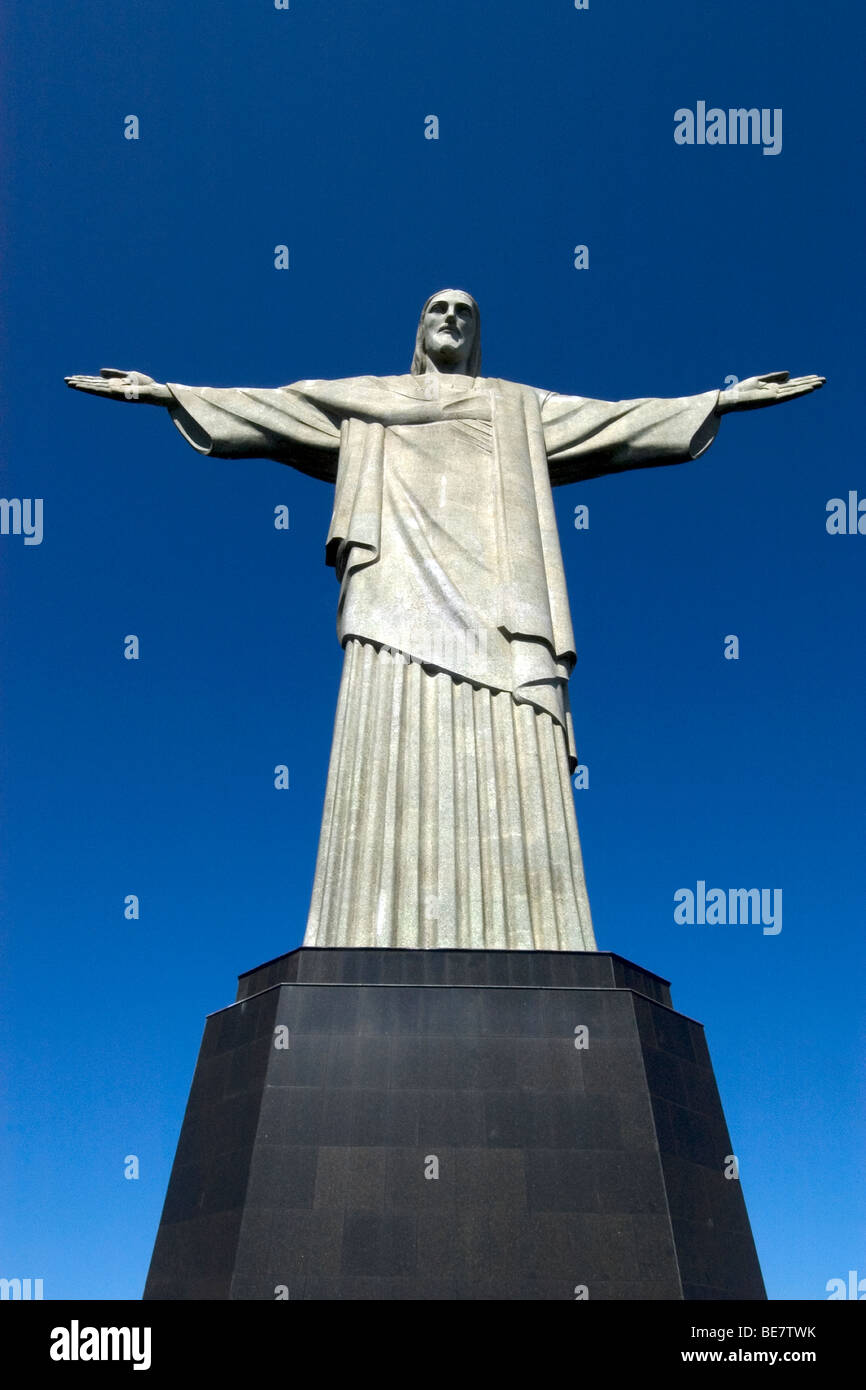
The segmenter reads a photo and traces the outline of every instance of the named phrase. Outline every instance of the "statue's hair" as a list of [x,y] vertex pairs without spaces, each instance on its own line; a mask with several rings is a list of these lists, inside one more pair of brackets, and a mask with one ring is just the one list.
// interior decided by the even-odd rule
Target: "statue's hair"
[[[423,305],[418,324],[414,354],[411,366],[411,374],[420,375],[430,370],[430,364],[424,345],[424,317],[430,305],[444,293],[440,291],[428,298]],[[466,374],[475,377],[481,375],[481,330],[480,311],[473,296],[462,290],[458,292],[463,294],[473,307],[475,331],[474,341],[466,367]]]

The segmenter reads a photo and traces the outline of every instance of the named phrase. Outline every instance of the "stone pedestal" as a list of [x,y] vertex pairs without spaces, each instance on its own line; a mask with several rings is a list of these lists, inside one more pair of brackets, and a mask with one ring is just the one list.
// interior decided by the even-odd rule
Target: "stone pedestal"
[[766,1297],[739,1182],[724,1175],[732,1149],[701,1025],[672,1010],[667,982],[610,953],[300,949],[241,976],[237,1003],[208,1018],[144,1296],[164,1300],[384,1299],[757,1300]]

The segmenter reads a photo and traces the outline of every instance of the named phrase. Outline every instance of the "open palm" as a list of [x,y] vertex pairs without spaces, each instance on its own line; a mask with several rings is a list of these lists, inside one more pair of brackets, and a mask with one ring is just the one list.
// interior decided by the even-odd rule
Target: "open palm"
[[152,377],[140,372],[109,368],[103,368],[98,376],[76,375],[64,377],[66,384],[72,389],[121,401],[132,401],[145,404],[166,406],[172,401],[172,394],[166,386],[156,382]]
[[717,409],[718,414],[756,409],[784,402],[820,389],[824,385],[826,378],[815,375],[792,378],[786,370],[758,376],[750,377],[739,382],[731,388],[720,393]]

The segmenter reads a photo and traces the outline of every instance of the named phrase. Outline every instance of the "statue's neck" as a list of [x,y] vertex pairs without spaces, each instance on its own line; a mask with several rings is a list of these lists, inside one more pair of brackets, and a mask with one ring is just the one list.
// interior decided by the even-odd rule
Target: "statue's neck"
[[468,359],[463,359],[459,361],[451,361],[441,357],[437,358],[427,353],[426,362],[426,369],[428,373],[434,373],[440,375],[457,375],[461,376],[470,375],[467,370]]

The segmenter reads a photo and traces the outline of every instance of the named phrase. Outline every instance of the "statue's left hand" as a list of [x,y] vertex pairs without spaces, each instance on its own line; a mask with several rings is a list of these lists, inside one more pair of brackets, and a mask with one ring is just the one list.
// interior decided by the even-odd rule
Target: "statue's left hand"
[[816,374],[792,379],[786,370],[745,379],[728,389],[720,392],[715,414],[721,415],[729,412],[756,409],[784,402],[820,389],[827,379]]

